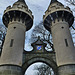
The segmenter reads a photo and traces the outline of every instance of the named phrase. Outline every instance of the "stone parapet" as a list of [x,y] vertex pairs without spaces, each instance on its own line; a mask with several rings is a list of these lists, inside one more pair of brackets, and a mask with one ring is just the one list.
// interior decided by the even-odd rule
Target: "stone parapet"
[[[46,29],[50,31],[50,27],[52,24],[53,21],[55,23],[56,18],[57,19],[59,23],[60,19],[62,19],[62,22],[64,19],[67,23],[68,21],[69,27],[71,27],[74,21],[74,17],[72,12],[69,7],[63,7],[65,6],[61,3],[57,1],[58,2],[55,2],[50,5],[49,6],[46,12],[45,11],[45,15],[43,17],[44,21],[44,25]],[[66,16],[66,17],[65,18],[65,16]]]
[[26,27],[26,30],[28,30],[32,27],[33,23],[33,16],[31,10],[28,9],[28,7],[25,2],[16,1],[18,2],[14,3],[12,7],[10,6],[8,6],[4,12],[3,18],[3,22],[6,27],[8,27],[8,24],[14,20],[14,21],[18,21],[24,23]]

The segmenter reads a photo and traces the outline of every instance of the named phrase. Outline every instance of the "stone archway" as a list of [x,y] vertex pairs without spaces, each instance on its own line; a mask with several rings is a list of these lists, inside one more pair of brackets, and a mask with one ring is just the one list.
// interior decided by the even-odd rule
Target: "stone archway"
[[23,75],[24,75],[24,74],[28,67],[34,63],[38,62],[42,62],[45,63],[50,66],[53,70],[55,75],[59,75],[56,73],[58,72],[57,67],[56,59],[55,52],[54,51],[50,51],[50,52],[45,50],[46,44],[42,41],[41,41],[39,37],[36,42],[35,40],[35,42],[31,44],[33,46],[33,50],[28,52],[29,51],[24,51],[23,54],[23,66],[22,64]]
[[57,72],[57,66],[55,61],[52,60],[54,59],[48,58],[50,59],[43,57],[35,57],[31,59],[24,63],[22,67],[23,73],[23,75],[24,75],[25,72],[28,67],[32,64],[38,62],[42,62],[48,64],[53,70],[55,74],[55,75],[59,75],[57,74],[58,70]]

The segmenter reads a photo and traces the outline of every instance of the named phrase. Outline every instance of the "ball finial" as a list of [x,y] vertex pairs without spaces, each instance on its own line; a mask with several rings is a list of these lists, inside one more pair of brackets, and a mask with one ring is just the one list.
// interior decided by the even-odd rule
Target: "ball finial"
[[23,0],[17,0],[21,2],[26,2]]
[[57,0],[51,0],[51,1],[50,5],[51,4],[55,2],[57,2]]

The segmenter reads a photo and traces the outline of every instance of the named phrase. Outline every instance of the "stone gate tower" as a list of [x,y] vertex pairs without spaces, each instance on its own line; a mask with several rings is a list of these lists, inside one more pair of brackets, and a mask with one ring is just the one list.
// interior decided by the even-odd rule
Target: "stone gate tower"
[[69,7],[66,7],[65,9],[64,5],[56,0],[51,0],[51,2],[46,12],[45,13],[44,20],[44,24],[45,28],[51,32],[53,39],[54,48],[56,53],[56,57],[58,68],[58,75],[75,75],[75,49],[72,39],[70,32],[69,27],[71,27],[71,25],[72,25],[74,21],[74,17],[72,13],[72,12]]
[[25,2],[24,0],[19,0],[15,3],[14,3],[12,7],[10,6],[8,6],[4,12],[3,19],[3,23],[6,24],[4,25],[8,27],[8,29],[5,40],[1,56],[0,61],[0,75],[22,75],[21,72],[22,74],[21,70],[22,72],[21,68],[22,64],[22,56],[24,48],[25,31],[29,30],[32,26],[33,22],[33,18],[32,13],[28,8],[28,7]]

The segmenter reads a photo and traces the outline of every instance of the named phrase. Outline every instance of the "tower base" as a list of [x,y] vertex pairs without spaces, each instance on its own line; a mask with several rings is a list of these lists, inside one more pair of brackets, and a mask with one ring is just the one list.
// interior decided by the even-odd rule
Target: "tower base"
[[20,66],[12,65],[0,65],[0,75],[22,75],[22,68]]
[[58,75],[75,75],[75,65],[66,65],[58,67]]

